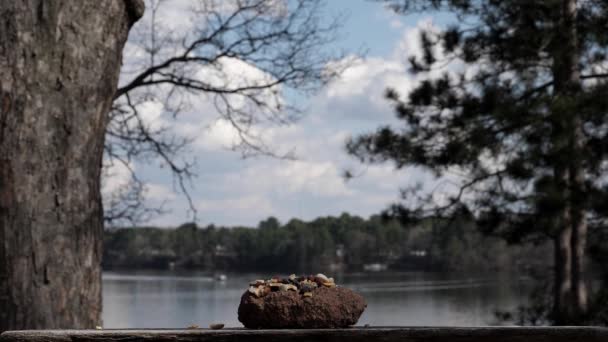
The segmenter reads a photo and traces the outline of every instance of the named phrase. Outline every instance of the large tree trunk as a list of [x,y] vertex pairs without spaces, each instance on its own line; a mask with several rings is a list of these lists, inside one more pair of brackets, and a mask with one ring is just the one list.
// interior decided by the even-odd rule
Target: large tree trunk
[[585,277],[585,261],[587,233],[588,229],[585,205],[585,183],[584,174],[582,170],[581,162],[578,157],[582,155],[583,143],[584,136],[583,134],[582,121],[578,117],[574,119],[572,142],[571,144],[574,151],[570,171],[571,194],[572,202],[571,207],[572,229],[571,243],[572,255],[572,292],[573,308],[574,314],[578,321],[584,318],[588,309],[586,284]]
[[563,151],[564,159],[558,158],[556,169],[556,182],[564,193],[564,202],[563,211],[559,217],[564,218],[559,225],[559,233],[556,239],[555,266],[556,277],[554,318],[558,325],[569,324],[581,324],[587,310],[587,294],[584,277],[585,269],[584,265],[587,229],[586,212],[583,199],[584,189],[584,176],[579,158],[583,144],[582,122],[576,109],[575,94],[579,93],[582,87],[579,66],[579,50],[576,23],[577,13],[577,0],[562,0],[561,17],[558,27],[558,37],[554,59],[554,92],[568,112],[557,114],[556,134],[557,138],[554,142],[558,146],[557,150]]
[[[585,192],[585,181],[582,163],[580,158],[584,144],[583,123],[577,108],[571,108],[570,119],[570,140],[569,147],[571,151],[569,168],[570,198],[571,239],[570,243],[572,262],[571,275],[572,285],[571,304],[572,315],[571,324],[582,324],[587,312],[587,293],[585,279],[585,262],[587,230],[587,222],[584,196]],[[580,57],[579,52],[578,36],[576,27],[577,13],[577,0],[564,0],[565,21],[568,34],[567,44],[565,49],[567,85],[565,89],[572,102],[576,103],[573,94],[579,94],[582,88],[579,66]]]
[[[567,325],[571,317],[572,267],[571,240],[572,235],[570,211],[568,205],[564,202],[564,206],[561,210],[561,214],[556,217],[556,224],[559,229],[557,235],[554,239],[554,306],[553,311],[554,323],[557,325]],[[567,185],[568,173],[560,167],[555,170],[556,176],[556,183],[562,186]]]
[[100,324],[101,304],[101,256],[103,227],[99,180],[107,116],[117,84],[122,51],[130,27],[143,13],[143,3],[139,0],[21,0],[0,2],[0,330],[52,328],[90,328]]
[[554,261],[555,265],[554,270],[555,277],[554,284],[554,310],[553,308],[554,322],[557,325],[567,325],[571,316],[571,307],[570,302],[572,287],[572,280],[571,276],[572,270],[572,258],[570,248],[571,229],[563,229],[555,239],[554,248]]

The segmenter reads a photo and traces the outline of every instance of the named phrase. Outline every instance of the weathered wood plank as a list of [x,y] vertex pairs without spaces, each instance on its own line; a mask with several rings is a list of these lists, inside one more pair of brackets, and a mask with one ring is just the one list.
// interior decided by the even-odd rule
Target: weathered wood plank
[[0,342],[83,341],[186,341],[231,342],[235,341],[248,342],[302,342],[306,341],[335,342],[339,341],[356,342],[372,341],[393,342],[399,341],[408,342],[477,342],[484,341],[507,342],[567,342],[581,341],[592,342],[608,342],[608,328],[591,327],[453,327],[359,327],[350,329],[280,330],[258,330],[236,329],[210,330],[206,329],[172,330],[51,330],[29,331],[8,331],[0,335]]

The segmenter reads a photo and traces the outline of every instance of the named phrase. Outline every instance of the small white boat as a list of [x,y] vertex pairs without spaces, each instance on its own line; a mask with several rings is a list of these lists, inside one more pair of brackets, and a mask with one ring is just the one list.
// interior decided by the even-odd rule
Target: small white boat
[[215,277],[215,278],[217,281],[221,281],[222,282],[227,280],[227,276],[224,274],[217,274]]
[[364,271],[368,271],[375,272],[383,271],[387,269],[387,265],[386,264],[378,263],[374,263],[370,264],[367,264],[363,265],[363,267]]

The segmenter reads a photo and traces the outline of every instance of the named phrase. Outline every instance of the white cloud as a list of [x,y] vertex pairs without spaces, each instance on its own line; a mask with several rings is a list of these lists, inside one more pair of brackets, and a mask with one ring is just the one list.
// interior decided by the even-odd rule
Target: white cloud
[[331,161],[317,162],[293,161],[275,171],[275,181],[284,183],[281,189],[285,191],[294,193],[299,192],[308,192],[314,195],[322,197],[330,197],[349,196],[355,194],[352,190],[346,187],[343,179],[338,168]]
[[245,196],[241,196],[228,198],[216,199],[211,200],[207,199],[200,200],[197,204],[199,214],[203,219],[211,217],[231,220],[233,224],[242,224],[252,226],[257,223],[258,218],[262,218],[277,215],[278,210],[268,198],[258,195],[249,195]]
[[[239,134],[236,128],[229,122],[223,119],[219,119],[210,124],[196,128],[198,131],[194,142],[195,146],[207,150],[215,150],[228,149],[234,146],[240,142]],[[194,129],[195,126],[189,126]],[[187,135],[191,136],[193,135],[189,134]]]
[[173,200],[178,196],[175,192],[168,187],[162,184],[150,183],[145,185],[145,195],[147,199],[158,201],[166,201]]
[[420,43],[420,34],[422,30],[428,30],[432,32],[437,32],[438,28],[433,22],[432,18],[428,17],[419,21],[415,27],[409,27],[403,30],[402,36],[400,40],[396,45],[392,57],[394,60],[405,61],[406,58],[413,55],[419,58],[423,56],[422,47]]
[[[419,81],[421,77],[430,77],[434,78],[440,76],[444,69],[433,71],[428,75],[414,76],[408,72],[409,66],[408,57],[412,55],[422,57],[422,50],[419,39],[421,30],[429,30],[434,31],[439,30],[430,18],[424,18],[414,27],[408,27],[404,29],[401,39],[396,43],[391,54],[386,57],[368,57],[364,58],[353,56],[349,56],[332,64],[351,66],[345,70],[341,78],[328,85],[327,89],[318,100],[330,107],[350,108],[347,117],[352,118],[373,120],[377,122],[382,120],[387,123],[393,115],[390,104],[383,96],[388,87],[403,95],[407,94]],[[379,112],[386,115],[378,116]]]
[[[292,161],[263,158],[240,161],[239,156],[224,151],[240,141],[238,133],[230,123],[219,116],[210,97],[186,95],[190,105],[174,122],[159,102],[152,100],[139,105],[147,124],[169,126],[176,135],[193,138],[192,153],[200,162],[196,187],[191,193],[203,223],[236,224],[255,225],[259,220],[272,215],[284,221],[292,217],[308,219],[321,215],[337,215],[346,210],[363,216],[377,213],[393,201],[398,201],[398,188],[422,182],[431,187],[432,178],[419,169],[412,168],[396,171],[391,164],[362,165],[348,156],[343,147],[348,136],[375,130],[380,124],[397,124],[391,105],[383,96],[387,87],[394,88],[404,96],[419,81],[407,72],[407,55],[420,53],[418,30],[433,24],[428,19],[413,27],[402,26],[406,22],[392,16],[385,21],[395,29],[403,29],[401,39],[394,44],[392,53],[385,56],[372,56],[363,58],[352,56],[333,63],[353,63],[340,79],[330,83],[326,88],[310,100],[310,109],[297,124],[284,127],[255,126],[254,132],[263,137],[265,142],[281,152],[295,148],[299,160]],[[232,58],[222,58],[217,66],[193,70],[192,74],[202,81],[215,86],[233,86],[253,85],[273,80],[271,76],[249,64]],[[146,193],[151,200],[169,200],[167,207],[174,212],[151,222],[165,225],[178,224],[186,220],[187,201],[172,190],[171,179],[155,171],[148,171],[154,176],[153,183],[148,185]],[[183,9],[190,1],[179,0],[180,5],[161,15],[163,21],[181,21],[180,25],[192,25]],[[285,101],[279,87],[258,93],[268,101]],[[361,175],[345,183],[342,171],[351,167]],[[248,108],[244,98],[231,98],[232,103],[240,109]],[[133,47],[134,58],[127,55],[126,65],[132,64],[128,58],[141,59],[143,51]],[[107,187],[117,189],[119,177],[115,177]],[[156,98],[164,99],[162,93]]]
[[[119,85],[123,85],[131,80],[133,76],[149,67],[151,61],[148,51],[155,49],[155,63],[170,56],[183,51],[181,42],[184,37],[190,37],[199,23],[192,20],[192,8],[196,1],[190,0],[145,0],[146,9],[142,18],[138,20],[130,31],[128,40],[123,51],[123,65],[121,72]],[[158,9],[154,15],[153,6],[158,3]],[[152,26],[153,16],[156,24]]]
[[240,87],[253,86],[270,83],[274,81],[274,77],[251,64],[236,58],[228,57],[221,57],[216,64],[210,65],[207,67],[200,68],[195,77],[201,81],[217,87],[228,87],[233,88]]
[[202,211],[221,211],[219,210],[227,211],[234,210],[232,211],[241,210],[258,210],[264,212],[273,212],[273,206],[269,200],[261,196],[252,195],[252,196],[214,200],[201,200],[199,204]]
[[[152,100],[146,101],[136,106],[139,116],[142,120],[145,125],[151,130],[157,130],[167,125],[167,123],[162,117],[164,106],[160,101],[154,99]],[[135,124],[134,120],[132,123],[130,124]]]
[[254,194],[266,193],[285,198],[306,194],[316,197],[332,198],[352,195],[354,191],[346,187],[339,168],[330,161],[307,161],[303,160],[289,161],[279,161],[275,160],[257,163],[253,163],[248,167],[225,175],[221,184],[215,184],[221,188],[229,189],[237,193]]
[[[206,0],[204,1],[200,1],[197,9],[206,11],[207,13],[216,12],[224,14],[231,14],[240,7],[245,6],[238,0]],[[281,17],[288,14],[288,0],[265,0],[259,3],[259,9],[265,16],[274,17]]]
[[120,162],[116,161],[110,163],[106,161],[104,165],[101,188],[102,197],[109,198],[111,195],[116,193],[127,186],[131,179],[131,170],[135,170],[135,165],[132,163],[128,165],[128,166]]
[[[199,93],[172,93],[169,86],[160,86],[155,89],[154,97],[138,105],[137,108],[145,124],[152,129],[169,128],[168,133],[195,141],[192,146],[202,151],[223,150],[236,146],[242,141],[238,130],[226,119],[222,118],[222,113],[215,107],[213,94]],[[214,87],[229,89],[262,85],[274,82],[273,77],[252,65],[233,58],[221,58],[218,64],[213,66],[199,67],[195,74],[195,78]],[[247,91],[247,96],[253,96],[270,107],[276,107],[283,104],[282,92],[280,85],[264,89]],[[225,95],[234,110],[243,112],[254,118],[259,116],[257,107],[245,96],[237,94]],[[261,136],[265,139],[270,138],[269,134],[273,134],[272,129],[261,131],[264,127],[256,125],[250,126],[241,122],[242,128],[248,132],[251,137]],[[178,116],[174,119],[173,108],[180,108]],[[172,95],[166,103],[168,94]]]
[[[200,80],[214,79],[214,76],[221,79],[215,83],[228,89],[253,87],[254,88],[240,92],[242,94],[233,94],[227,96],[232,107],[237,110],[243,110],[247,111],[252,115],[259,113],[259,109],[247,96],[255,97],[257,101],[264,103],[267,108],[276,108],[279,106],[284,106],[284,100],[282,94],[283,88],[281,85],[267,86],[276,82],[276,78],[270,74],[249,63],[235,58],[222,57],[209,76],[203,68],[198,76]],[[254,87],[260,87],[262,88],[256,89]]]
[[384,83],[383,80],[388,76],[392,74],[403,74],[405,70],[404,66],[400,63],[380,58],[361,58],[347,57],[346,62],[351,64],[341,77],[332,83],[327,89],[325,94],[329,98],[349,98],[353,96],[366,96],[370,98],[374,95],[368,92],[378,85],[378,83]]
[[[184,37],[193,31],[193,27],[198,23],[193,22],[193,18],[189,15],[196,6],[197,1],[187,0],[160,0],[161,3],[159,9],[156,14],[156,19],[160,26],[160,29],[167,32],[173,32],[175,36]],[[147,0],[147,8],[143,18],[138,23],[145,25],[147,17],[145,16],[152,16],[151,5],[150,7],[151,2]]]

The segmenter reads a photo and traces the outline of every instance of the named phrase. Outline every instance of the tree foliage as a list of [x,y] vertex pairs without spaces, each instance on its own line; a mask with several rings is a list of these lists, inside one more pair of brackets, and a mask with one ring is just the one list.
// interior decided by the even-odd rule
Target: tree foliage
[[275,218],[271,217],[259,223],[258,227],[220,227],[213,225],[198,227],[192,223],[184,224],[175,229],[166,229],[151,227],[122,228],[106,230],[104,244],[104,267],[109,268],[147,268],[166,269],[171,262],[177,267],[211,271],[306,272],[362,271],[365,264],[384,263],[392,270],[422,270],[476,272],[488,270],[527,270],[540,266],[531,262],[539,252],[545,249],[530,245],[508,251],[505,243],[499,239],[485,236],[478,232],[473,222],[464,218],[455,221],[450,225],[451,229],[437,229],[441,225],[432,220],[409,226],[402,225],[396,220],[385,221],[378,214],[367,219],[345,213],[337,217],[322,217],[309,221],[294,219],[282,224]]
[[423,11],[451,13],[457,22],[449,27],[422,30],[420,38],[422,53],[409,59],[412,71],[423,79],[406,97],[390,88],[385,95],[394,105],[402,127],[384,126],[374,132],[356,137],[347,144],[348,151],[364,162],[393,161],[397,168],[419,166],[444,179],[448,177],[458,185],[446,201],[441,203],[430,193],[413,196],[411,191],[404,191],[404,202],[391,207],[390,213],[408,219],[434,216],[448,217],[465,212],[470,214],[485,232],[499,235],[514,243],[529,240],[553,239],[557,250],[554,323],[579,323],[585,303],[582,278],[587,230],[605,230],[607,213],[604,205],[608,190],[604,176],[608,165],[608,102],[604,95],[608,87],[606,68],[608,5],[605,1],[550,0],[544,1],[443,0],[422,1],[395,0],[383,2],[398,13],[410,13]]

